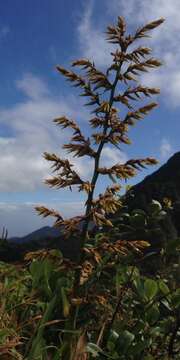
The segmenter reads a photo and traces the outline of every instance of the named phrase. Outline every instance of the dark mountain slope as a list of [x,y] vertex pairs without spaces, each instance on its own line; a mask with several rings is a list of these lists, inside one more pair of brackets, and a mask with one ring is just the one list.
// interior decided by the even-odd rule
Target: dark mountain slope
[[60,230],[49,226],[45,226],[23,237],[13,237],[8,240],[11,242],[18,243],[20,244],[29,242],[34,241],[39,241],[39,239],[48,238],[50,237],[55,238],[60,236],[62,232]]
[[162,166],[156,171],[150,175],[146,177],[143,181],[134,186],[129,192],[128,201],[129,206],[133,208],[136,207],[143,208],[147,208],[147,204],[153,199],[155,199],[161,202],[165,196],[171,199],[173,203],[176,202],[180,202],[180,152],[177,152]]
[[[55,248],[61,250],[64,256],[69,258],[73,260],[75,259],[79,250],[79,242],[77,236],[72,236],[68,239],[65,238],[63,234],[59,230],[57,235],[57,229],[52,228],[46,229],[48,228],[42,228],[24,237],[20,238],[12,238],[7,241],[3,242],[0,239],[0,261],[11,262],[23,261],[24,256],[28,252],[36,251],[42,249],[51,249]],[[56,232],[53,231],[56,230]]]
[[[57,229],[53,227],[45,226],[23,237],[13,237],[5,241],[0,241],[0,261],[12,262],[21,261],[23,260],[24,256],[27,252],[35,251],[43,248],[48,249],[56,248],[62,251],[63,255],[73,260],[76,260],[79,250],[79,239],[77,234],[73,234],[67,239],[64,235],[64,227],[62,227]],[[96,230],[92,221],[89,225],[89,229],[91,232]],[[80,227],[82,227],[82,222]]]
[[180,152],[177,152],[162,166],[156,171],[150,175],[146,177],[143,181],[132,187],[130,191],[127,193],[126,202],[130,211],[137,208],[147,210],[150,203],[152,199],[157,200],[162,203],[164,198],[170,198],[173,204],[173,209],[170,216],[179,236],[180,236]]

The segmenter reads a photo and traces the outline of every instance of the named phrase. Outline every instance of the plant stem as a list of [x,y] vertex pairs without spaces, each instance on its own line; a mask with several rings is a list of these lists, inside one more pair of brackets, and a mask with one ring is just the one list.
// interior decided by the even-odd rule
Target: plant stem
[[116,306],[111,319],[107,325],[107,327],[105,329],[104,335],[102,341],[102,348],[106,347],[107,342],[109,338],[110,332],[112,328],[117,315],[120,309],[123,296],[129,288],[131,283],[132,278],[134,271],[134,267],[133,267],[130,274],[128,279],[127,281],[121,289],[121,290],[118,301],[117,302]]
[[[87,240],[88,228],[90,220],[90,214],[92,206],[92,202],[96,183],[99,175],[98,170],[100,159],[101,153],[105,143],[105,138],[100,143],[96,153],[94,166],[94,170],[91,182],[91,190],[88,195],[88,198],[86,203],[85,220],[80,238],[80,251],[79,256],[78,267],[75,273],[73,288],[72,297],[77,298],[75,297],[79,297],[80,287],[81,267],[84,261],[84,246]],[[117,70],[113,85],[111,90],[109,102],[109,109],[105,116],[105,122],[103,131],[103,135],[107,135],[108,125],[108,120],[111,109],[113,104],[115,91],[119,78],[120,70],[121,72],[122,61],[121,61]],[[70,314],[68,321],[69,325],[72,329],[76,329],[77,315],[76,306],[71,305],[71,309]],[[73,355],[70,349],[70,354],[68,355],[68,359],[73,359]],[[73,336],[71,336],[70,343],[73,344],[74,340]]]
[[[78,295],[80,282],[81,270],[80,268],[84,260],[84,247],[87,237],[88,228],[90,220],[89,216],[91,211],[94,192],[96,183],[99,175],[98,170],[100,159],[101,153],[105,143],[105,139],[103,139],[100,143],[98,149],[96,153],[94,168],[94,170],[91,182],[91,186],[92,190],[90,191],[88,196],[86,210],[85,214],[86,220],[85,220],[80,239],[80,250],[79,263],[78,261],[79,268],[76,272],[75,274],[73,295],[76,296]],[[106,135],[108,127],[108,119],[113,103],[114,96],[119,77],[119,76],[121,69],[122,63],[121,61],[117,70],[115,79],[111,90],[109,102],[109,110],[106,114],[105,119],[105,123],[103,133],[103,135]]]

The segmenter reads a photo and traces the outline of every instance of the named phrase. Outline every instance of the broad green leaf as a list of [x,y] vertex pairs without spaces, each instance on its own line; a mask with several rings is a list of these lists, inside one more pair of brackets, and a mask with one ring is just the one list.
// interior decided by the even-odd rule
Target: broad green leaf
[[127,353],[126,352],[133,341],[135,337],[135,335],[127,330],[126,330],[119,334],[119,336],[118,347],[120,351],[122,351],[123,353]]
[[158,286],[156,281],[151,279],[146,279],[144,283],[144,287],[145,295],[146,296],[148,300],[150,300],[157,294],[158,290]]
[[157,305],[152,305],[154,306],[151,306],[149,310],[146,313],[146,319],[149,324],[152,325],[158,320],[160,315],[159,310]]
[[170,291],[166,283],[162,280],[158,281],[159,288],[164,295],[167,295]]

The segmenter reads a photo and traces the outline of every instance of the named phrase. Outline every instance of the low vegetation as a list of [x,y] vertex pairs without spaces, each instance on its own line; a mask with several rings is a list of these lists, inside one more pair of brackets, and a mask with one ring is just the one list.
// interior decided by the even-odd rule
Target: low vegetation
[[[124,220],[117,223],[117,218],[111,233],[100,232],[90,240],[86,250],[86,263],[81,276],[81,284],[83,297],[72,298],[73,275],[74,269],[77,265],[64,258],[59,250],[43,250],[26,255],[25,264],[8,265],[4,263],[0,263],[0,288],[2,301],[0,311],[0,353],[2,359],[64,359],[68,350],[68,345],[69,334],[78,338],[76,359],[178,359],[180,335],[179,329],[180,325],[180,294],[179,279],[180,273],[179,260],[178,239],[172,243],[162,246],[159,255],[155,249],[146,248],[146,254],[142,254],[141,247],[148,245],[141,241],[117,240],[122,232],[122,225],[136,239],[139,232],[145,232],[153,230],[160,231],[159,220],[161,216],[166,216],[165,212],[157,202],[152,203],[150,213],[146,214],[139,210],[134,211],[133,214],[121,213]],[[68,319],[72,305],[77,307],[77,330],[69,328]],[[154,219],[154,226],[149,227],[149,221]]]

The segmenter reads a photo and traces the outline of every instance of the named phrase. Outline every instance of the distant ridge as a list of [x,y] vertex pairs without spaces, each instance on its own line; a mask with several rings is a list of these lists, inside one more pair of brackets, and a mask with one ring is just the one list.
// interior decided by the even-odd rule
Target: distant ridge
[[8,239],[9,242],[13,242],[21,244],[33,241],[39,241],[39,239],[44,237],[47,238],[47,237],[56,238],[62,235],[62,231],[59,229],[53,227],[47,226],[45,226],[41,228],[37,230],[36,230],[29,234],[23,237],[13,237]]
[[[64,229],[63,225],[59,228],[52,227],[48,226],[45,226],[30,233],[25,236],[21,237],[12,237],[7,240],[12,243],[22,244],[26,243],[39,241],[45,239],[50,239],[48,238],[55,239],[59,237],[62,238],[64,237]],[[89,230],[91,230],[95,227],[94,226],[93,222],[90,222],[89,226]],[[79,228],[81,229],[82,225],[83,225],[83,221],[82,221]]]

